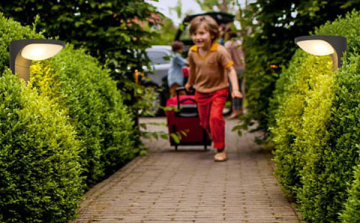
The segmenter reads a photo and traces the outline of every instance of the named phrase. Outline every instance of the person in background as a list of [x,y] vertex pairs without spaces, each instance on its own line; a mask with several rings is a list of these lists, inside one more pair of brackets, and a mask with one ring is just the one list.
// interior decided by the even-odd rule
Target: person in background
[[[168,84],[170,91],[170,97],[175,97],[176,95],[176,88],[183,86],[184,86],[184,76],[182,70],[183,66],[187,65],[187,62],[181,55],[184,49],[184,45],[182,42],[178,41],[174,41],[171,45],[174,55],[171,60],[171,66],[168,72]],[[179,94],[185,94],[185,92],[181,91],[183,92],[179,92]]]
[[189,91],[192,86],[195,85],[195,98],[197,102],[200,124],[208,133],[211,137],[213,142],[213,146],[217,151],[213,161],[219,162],[226,161],[227,157],[225,150],[225,123],[222,112],[229,93],[229,78],[232,85],[232,89],[231,96],[241,98],[242,96],[239,90],[237,77],[231,57],[225,47],[216,42],[219,37],[219,27],[215,20],[209,16],[198,16],[191,21],[190,28],[190,34],[195,45],[190,48],[188,55],[190,70],[188,81],[184,87]]
[[[237,75],[239,84],[241,88],[241,92],[243,96],[243,98],[233,98],[232,101],[232,112],[228,119],[233,119],[243,114],[244,110],[243,101],[245,96],[244,85],[244,78],[245,60],[244,53],[242,49],[242,41],[238,39],[237,33],[233,32],[229,32],[227,36],[227,40],[224,45],[224,46],[228,51],[234,63],[233,67],[235,68]],[[232,87],[230,83],[230,85],[230,90]]]
[[225,24],[221,24],[220,26],[219,24],[219,44],[224,45],[227,33],[226,34],[226,29],[227,29]]

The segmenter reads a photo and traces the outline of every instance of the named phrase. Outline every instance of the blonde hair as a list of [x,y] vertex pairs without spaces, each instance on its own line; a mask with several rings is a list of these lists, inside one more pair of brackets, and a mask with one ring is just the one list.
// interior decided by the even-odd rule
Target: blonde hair
[[202,15],[204,16],[198,16],[191,20],[190,27],[189,31],[191,36],[195,31],[196,31],[199,26],[204,25],[205,29],[210,32],[210,34],[212,37],[212,42],[213,42],[220,37],[219,27],[217,23],[212,17],[207,15]]

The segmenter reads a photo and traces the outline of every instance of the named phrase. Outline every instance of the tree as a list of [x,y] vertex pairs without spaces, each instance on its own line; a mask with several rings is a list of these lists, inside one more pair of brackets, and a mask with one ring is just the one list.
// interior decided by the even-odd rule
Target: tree
[[144,49],[150,46],[151,37],[157,32],[150,29],[147,30],[143,29],[144,23],[149,23],[149,26],[157,25],[158,21],[157,16],[159,14],[154,7],[142,0],[125,1],[121,0],[60,0],[56,1],[38,0],[20,0],[16,1],[0,1],[0,10],[7,17],[11,17],[25,25],[30,25],[34,23],[34,19],[38,14],[40,18],[36,26],[38,30],[44,30],[45,37],[57,37],[60,39],[73,44],[77,47],[83,47],[87,49],[91,55],[99,59],[104,65],[106,61],[117,63],[117,68],[123,73],[129,73],[124,76],[132,76],[133,69],[136,67],[141,67],[141,60]]
[[[58,38],[64,41],[72,43],[76,48],[85,48],[90,54],[96,58],[103,64],[111,68],[113,78],[118,81],[118,87],[124,95],[126,104],[129,105],[135,117],[139,116],[137,111],[151,103],[148,99],[154,97],[147,95],[147,99],[143,99],[145,94],[149,92],[142,87],[134,83],[134,73],[136,69],[142,70],[143,65],[148,65],[145,49],[150,47],[152,38],[157,35],[157,29],[145,29],[144,27],[148,25],[150,27],[158,25],[160,14],[153,6],[143,0],[134,0],[130,1],[118,0],[59,0],[55,1],[39,0],[20,0],[16,1],[0,1],[0,11],[7,17],[11,17],[18,21],[24,25],[32,25],[36,16],[40,16],[36,23],[36,28],[44,32],[45,37],[52,38]],[[137,118],[134,118],[136,124],[137,126]]]
[[307,35],[320,25],[328,21],[332,21],[336,18],[355,8],[360,8],[360,2],[349,0],[344,1],[306,0],[257,0],[256,2],[249,4],[254,25],[251,36],[247,37],[244,42],[246,51],[246,63],[247,87],[248,91],[247,95],[249,111],[246,124],[250,124],[252,120],[257,120],[259,124],[257,129],[267,132],[269,124],[268,115],[269,100],[275,87],[275,83],[281,70],[281,66],[285,66],[295,51],[296,47],[293,41],[296,36]]
[[202,10],[207,11],[213,11],[217,9],[218,10],[222,12],[229,13],[229,5],[235,1],[233,0],[224,0],[220,1],[216,0],[196,0],[197,3],[201,6]]
[[174,39],[174,30],[176,30],[176,28],[174,24],[171,19],[165,17],[161,19],[162,23],[162,25],[155,28],[158,29],[159,35],[154,36],[152,39],[152,45],[170,45]]

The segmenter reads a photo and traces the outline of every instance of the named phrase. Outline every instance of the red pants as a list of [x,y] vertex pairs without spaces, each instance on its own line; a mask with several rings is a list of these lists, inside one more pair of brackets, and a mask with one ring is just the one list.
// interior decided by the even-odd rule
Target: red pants
[[200,124],[212,137],[213,143],[213,147],[217,149],[223,149],[225,146],[225,122],[223,116],[223,110],[226,100],[228,96],[228,88],[222,89],[215,92],[209,93],[203,93],[195,92],[195,98],[198,104],[198,109]]

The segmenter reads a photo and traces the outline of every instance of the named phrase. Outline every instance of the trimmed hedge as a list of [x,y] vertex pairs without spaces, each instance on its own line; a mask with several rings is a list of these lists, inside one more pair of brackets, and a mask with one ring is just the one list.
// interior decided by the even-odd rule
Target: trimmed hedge
[[337,35],[346,37],[348,41],[347,59],[344,63],[343,67],[335,72],[331,72],[331,60],[327,57],[316,57],[309,55],[297,53],[293,58],[288,68],[284,70],[277,84],[277,89],[271,103],[274,110],[271,130],[275,147],[276,174],[291,196],[296,199],[303,217],[308,222],[359,222],[359,209],[360,205],[359,188],[359,173],[356,171],[354,180],[354,170],[359,165],[359,155],[360,127],[358,119],[360,112],[360,59],[358,54],[360,47],[359,33],[357,28],[360,24],[360,14],[354,11],[350,14],[331,23],[329,22],[315,31],[317,35]]
[[355,172],[354,177],[355,180],[353,181],[352,186],[348,191],[349,196],[345,205],[345,207],[340,216],[341,222],[347,223],[351,223],[359,221],[360,217],[360,189],[360,165],[358,165]]
[[0,222],[67,222],[75,217],[79,202],[85,189],[99,181],[105,176],[113,172],[137,155],[139,151],[135,144],[138,139],[138,130],[134,128],[134,124],[128,108],[123,103],[121,93],[117,90],[116,83],[110,77],[108,69],[104,68],[92,57],[87,55],[84,50],[74,50],[70,44],[54,57],[44,61],[31,63],[31,82],[27,85],[16,77],[7,67],[9,59],[9,45],[12,40],[43,38],[42,34],[37,34],[29,27],[23,27],[18,23],[10,19],[6,19],[0,13],[0,74],[4,74],[0,78],[0,213]]
[[[324,121],[320,120],[313,120],[317,115],[314,117],[312,113],[322,112],[323,106],[330,106],[328,105],[321,105],[321,103],[328,103],[320,98],[327,95],[326,88],[330,86],[326,86],[324,82],[331,84],[332,75],[331,70],[330,58],[324,57],[307,56],[303,52],[295,54],[293,61],[289,65],[289,69],[285,69],[277,84],[285,89],[278,99],[279,106],[276,116],[278,121],[276,127],[272,127],[272,133],[274,134],[273,141],[275,143],[274,160],[276,164],[276,174],[279,176],[282,183],[292,196],[301,185],[301,177],[300,172],[304,165],[303,155],[307,152],[304,150],[305,144],[310,144],[319,139],[312,134],[313,138],[305,139],[308,132],[320,131],[316,127],[313,122],[320,125]],[[325,67],[328,72],[323,75],[320,70]],[[325,89],[321,89],[323,85]],[[271,103],[275,103],[274,99]]]
[[84,50],[74,50],[71,45],[67,45],[57,56],[52,59],[36,63],[32,68],[32,84],[43,94],[48,96],[62,107],[66,112],[69,117],[70,121],[76,130],[78,139],[82,142],[82,146],[85,148],[82,154],[82,163],[87,171],[87,181],[89,185],[94,184],[105,175],[112,172],[133,158],[138,154],[139,149],[135,147],[135,141],[138,136],[134,128],[134,124],[129,111],[123,104],[123,100],[114,82],[109,75],[109,71],[102,68],[94,58],[85,54]]
[[78,202],[83,192],[82,178],[80,177],[82,169],[79,163],[79,156],[80,148],[79,143],[76,139],[74,130],[57,106],[51,103],[46,97],[38,96],[36,89],[29,88],[7,69],[0,79],[0,200],[0,222],[65,222],[73,217],[78,206]]

